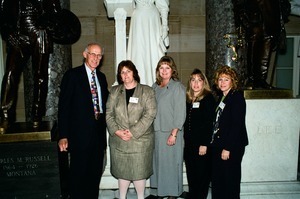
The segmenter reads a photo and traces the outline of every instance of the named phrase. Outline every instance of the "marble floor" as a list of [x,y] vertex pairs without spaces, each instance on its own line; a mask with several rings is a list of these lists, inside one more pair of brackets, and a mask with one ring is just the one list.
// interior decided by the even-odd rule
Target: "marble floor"
[[[300,199],[300,181],[294,181],[290,182],[270,182],[248,183],[242,183],[241,186],[241,199]],[[118,197],[118,191],[116,190],[100,190],[100,194],[99,199],[117,199]],[[137,199],[137,197],[134,189],[132,187],[128,192],[127,199]],[[150,194],[150,190],[146,189],[145,194],[146,198]],[[209,195],[207,199],[211,199],[211,196],[209,192]],[[184,197],[184,196],[181,197],[177,199],[185,198]],[[183,188],[186,190],[187,188],[188,187]]]

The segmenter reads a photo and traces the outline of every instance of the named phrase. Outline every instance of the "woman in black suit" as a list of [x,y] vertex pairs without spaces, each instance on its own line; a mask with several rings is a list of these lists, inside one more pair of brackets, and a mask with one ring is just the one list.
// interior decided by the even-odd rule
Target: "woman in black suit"
[[184,126],[184,139],[185,143],[184,150],[184,156],[189,190],[188,199],[205,199],[207,198],[210,180],[211,162],[211,156],[209,148],[212,134],[212,130],[214,118],[215,100],[211,92],[207,78],[199,69],[195,69],[191,74],[188,82],[186,96],[186,118]]
[[216,116],[211,144],[212,144],[212,199],[240,199],[241,163],[245,150],[245,146],[248,145],[248,140],[245,122],[246,108],[246,103],[242,92],[237,91],[238,84],[238,80],[236,72],[228,66],[222,66],[216,71],[215,78],[215,83],[219,93],[218,105],[216,109]]

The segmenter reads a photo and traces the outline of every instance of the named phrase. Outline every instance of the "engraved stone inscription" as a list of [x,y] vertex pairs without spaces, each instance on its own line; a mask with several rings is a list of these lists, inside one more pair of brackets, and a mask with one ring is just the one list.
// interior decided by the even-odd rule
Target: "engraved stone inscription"
[[0,144],[0,199],[37,199],[50,198],[56,199],[60,197],[60,188],[58,164],[57,151],[57,142],[40,141],[38,142],[10,143]]
[[276,125],[271,126],[271,125],[269,126],[258,126],[258,133],[261,134],[269,135],[274,134],[281,134],[282,132],[282,126]]

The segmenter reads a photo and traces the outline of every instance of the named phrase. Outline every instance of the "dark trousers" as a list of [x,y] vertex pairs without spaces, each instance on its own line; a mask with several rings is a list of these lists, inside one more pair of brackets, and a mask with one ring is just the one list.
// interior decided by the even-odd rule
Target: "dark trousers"
[[73,199],[82,199],[86,198],[91,199],[98,199],[99,191],[99,186],[102,173],[103,165],[104,154],[104,150],[97,149],[99,150],[93,150],[85,152],[79,151],[81,152],[76,152],[70,153],[70,198]]
[[187,178],[188,182],[189,191],[188,198],[191,199],[205,199],[207,198],[210,180],[211,168],[211,158],[209,150],[208,151],[206,155],[202,156],[199,155],[199,149],[197,148],[189,148],[185,147],[184,152],[184,157],[185,161]]
[[230,151],[230,158],[227,160],[221,160],[221,154],[223,149],[214,147],[212,149],[212,199],[240,199],[240,193],[241,171],[241,164],[243,156],[245,151],[245,147],[241,147]]

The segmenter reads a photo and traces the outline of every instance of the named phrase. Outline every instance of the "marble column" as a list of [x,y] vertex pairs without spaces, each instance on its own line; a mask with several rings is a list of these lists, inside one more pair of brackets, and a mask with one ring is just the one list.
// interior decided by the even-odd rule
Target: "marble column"
[[221,65],[227,65],[236,69],[239,75],[241,80],[244,80],[246,76],[246,70],[245,66],[246,60],[246,50],[242,32],[239,32],[238,27],[235,26],[234,18],[233,5],[232,0],[224,0],[222,1],[206,1],[206,74],[209,80],[212,81],[214,74],[215,70]]
[[[115,74],[117,74],[117,67],[119,63],[123,60],[126,60],[126,23],[127,13],[125,9],[123,8],[117,8],[114,12],[115,25],[116,39],[115,37],[116,43],[116,59],[115,66],[116,66],[115,70]],[[118,83],[116,78],[114,85],[117,85]]]
[[[106,8],[108,18],[113,18],[115,21],[115,72],[115,76],[117,73],[117,69],[118,65],[121,61],[126,59],[126,53],[127,45],[126,36],[127,38],[126,31],[126,21],[127,17],[131,17],[133,10],[133,4],[134,4],[133,0],[104,0],[104,4]],[[117,79],[115,79],[113,86],[118,84]]]
[[[53,52],[50,56],[48,70],[48,92],[46,102],[46,113],[42,121],[47,121],[52,122],[57,119],[58,105],[59,91],[60,93],[59,86],[63,75],[68,69],[72,67],[71,45],[60,45],[54,43],[53,48]],[[31,67],[27,67],[24,71],[24,88],[25,110],[26,122],[30,122],[32,113],[31,112],[32,108],[33,90],[33,77]],[[62,8],[66,9],[70,9],[70,0],[60,0]],[[28,66],[31,64],[29,60]]]

